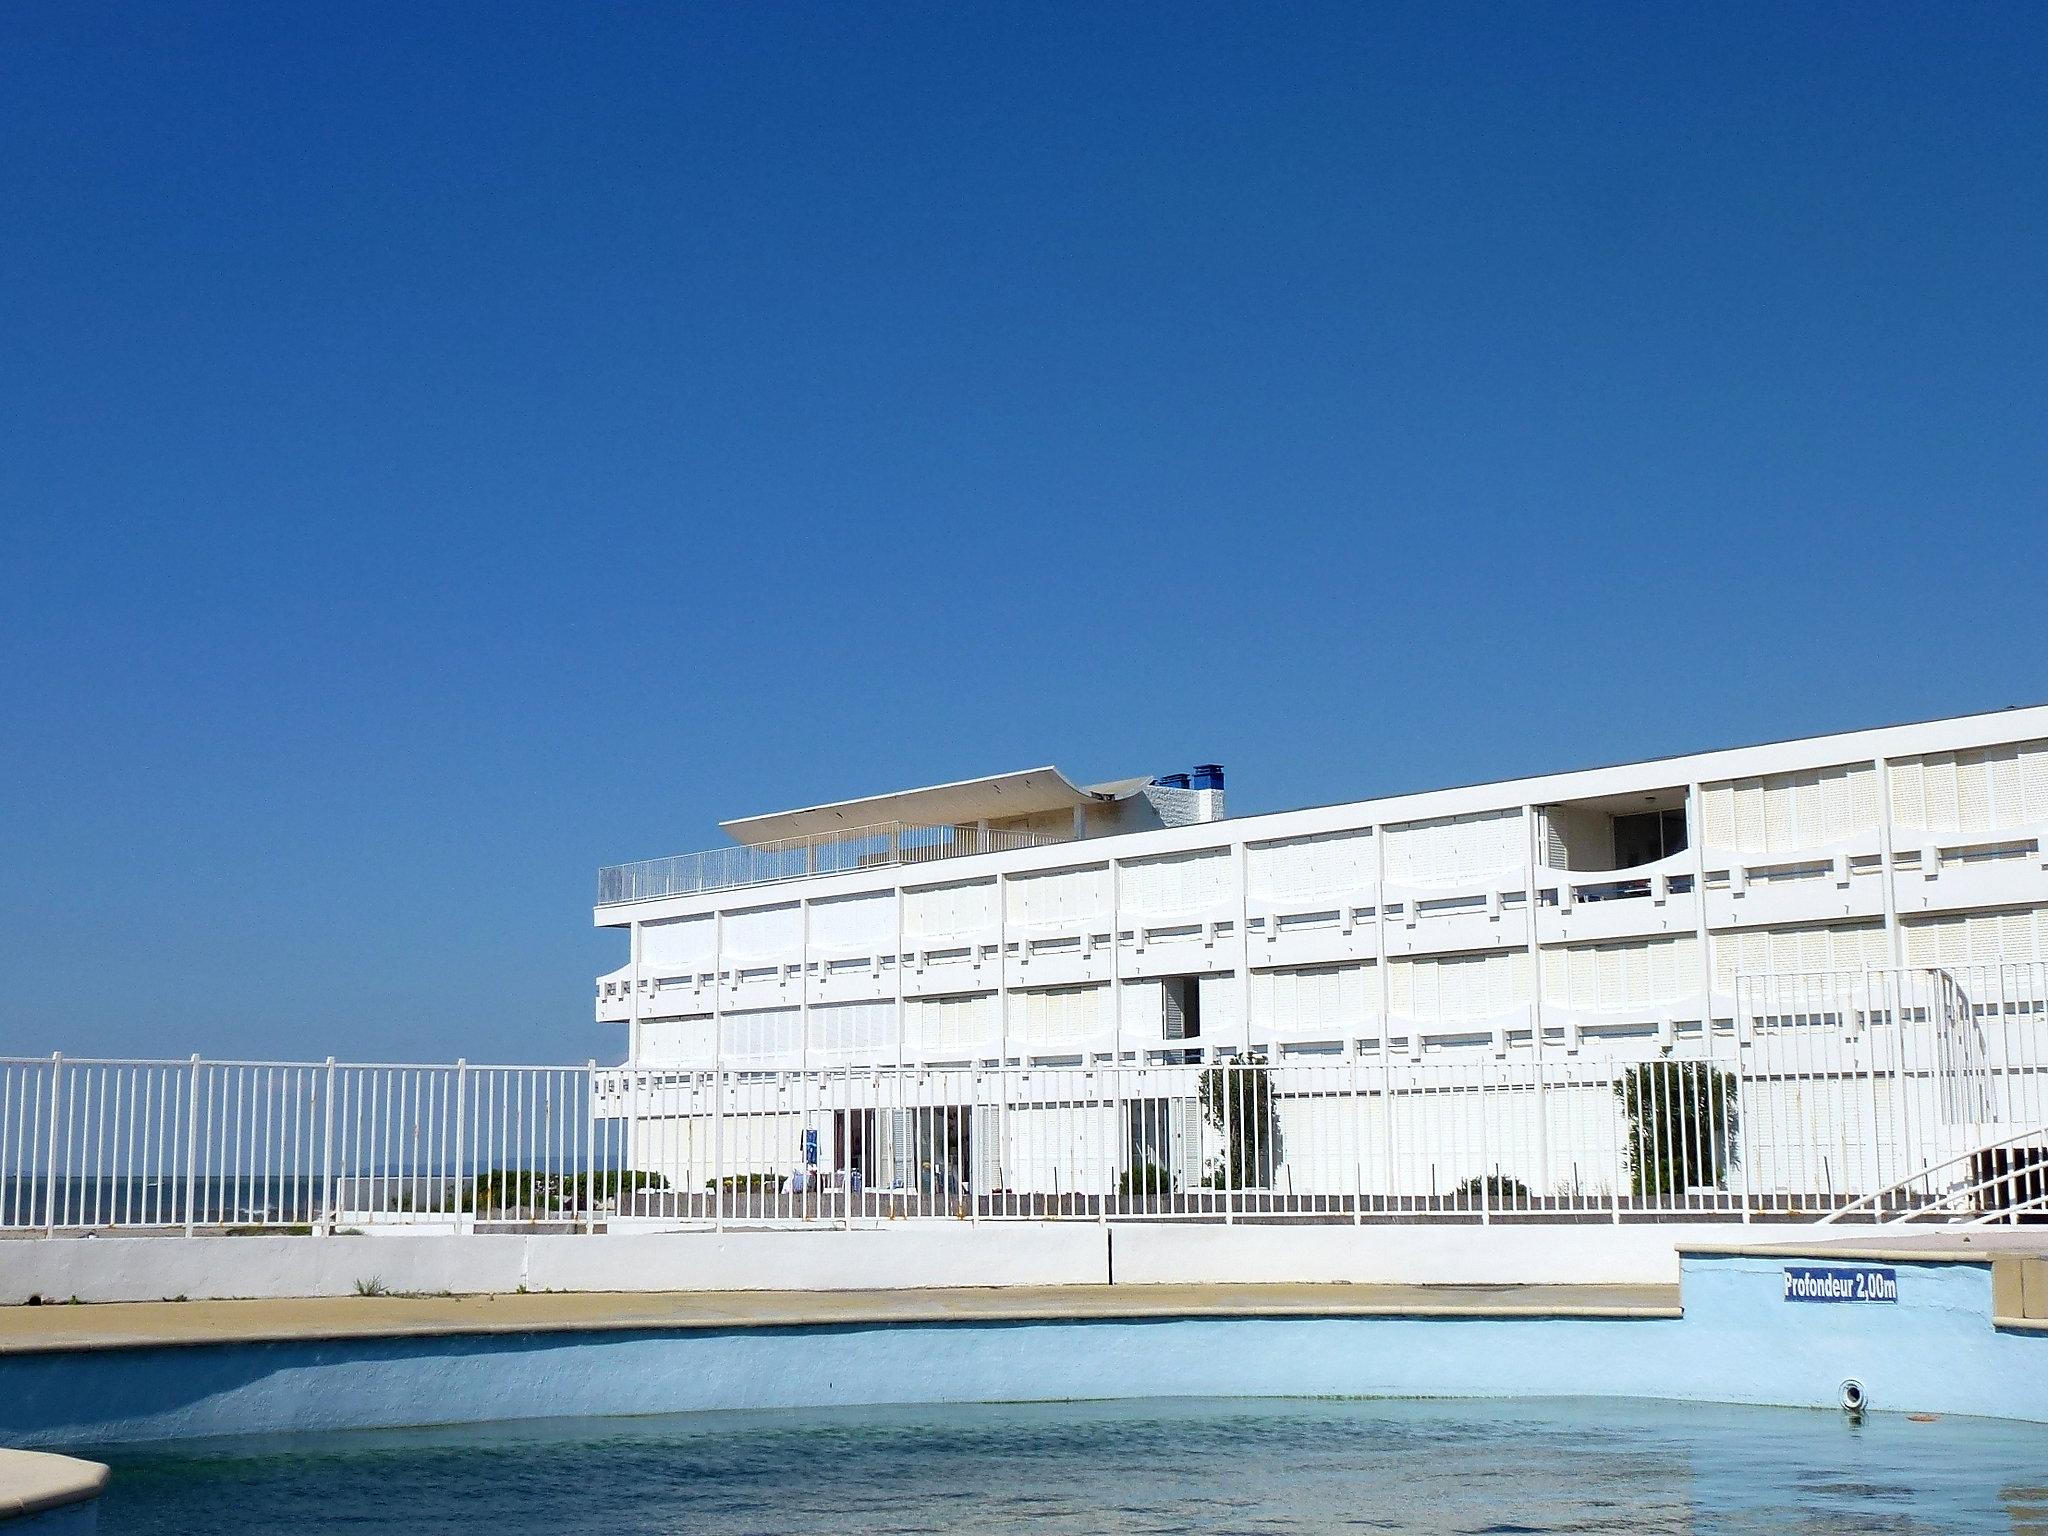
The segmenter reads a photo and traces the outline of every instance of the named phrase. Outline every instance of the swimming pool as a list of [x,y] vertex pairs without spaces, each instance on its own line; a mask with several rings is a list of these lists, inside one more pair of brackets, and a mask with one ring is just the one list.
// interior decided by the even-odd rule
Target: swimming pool
[[91,1451],[115,1466],[99,1515],[101,1536],[292,1531],[307,1536],[488,1532],[490,1536],[892,1532],[1196,1533],[1463,1532],[2048,1531],[2048,1425],[1875,1414],[1856,1426],[1835,1412],[1558,1399],[1515,1402],[1369,1401],[1197,1401],[834,1409],[218,1439]]

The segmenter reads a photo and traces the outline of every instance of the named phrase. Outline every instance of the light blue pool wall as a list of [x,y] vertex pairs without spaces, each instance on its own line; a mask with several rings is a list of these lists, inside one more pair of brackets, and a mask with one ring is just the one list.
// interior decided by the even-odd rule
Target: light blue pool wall
[[1863,1382],[1873,1409],[2048,1419],[2048,1335],[1993,1330],[1989,1267],[1976,1264],[1897,1264],[1897,1304],[1795,1304],[1783,1300],[1783,1259],[1702,1256],[1685,1262],[1684,1319],[1460,1318],[1239,1318],[767,1328],[369,1340],[74,1352],[0,1358],[0,1443],[59,1446],[210,1435],[491,1421],[501,1419],[894,1403],[1238,1396],[1635,1397],[1834,1408],[1846,1376]]

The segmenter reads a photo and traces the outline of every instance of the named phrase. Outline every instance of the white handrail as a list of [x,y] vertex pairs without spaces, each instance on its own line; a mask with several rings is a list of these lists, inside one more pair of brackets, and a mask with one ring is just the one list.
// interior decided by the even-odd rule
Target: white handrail
[[[1997,1141],[1984,1143],[1937,1163],[1929,1164],[1883,1188],[1872,1192],[1819,1218],[1819,1225],[1835,1224],[1845,1217],[1864,1210],[1879,1210],[1889,1200],[1930,1178],[1956,1166],[1972,1164],[1985,1154],[2026,1144],[2040,1147],[2048,1136],[2048,1125],[2038,1125]],[[2008,1172],[1978,1179],[1970,1183],[1953,1186],[1943,1194],[1946,1200],[1978,1193],[2016,1176]],[[1903,1212],[1881,1224],[1896,1225],[1908,1223],[1928,1209],[1924,1208]]]

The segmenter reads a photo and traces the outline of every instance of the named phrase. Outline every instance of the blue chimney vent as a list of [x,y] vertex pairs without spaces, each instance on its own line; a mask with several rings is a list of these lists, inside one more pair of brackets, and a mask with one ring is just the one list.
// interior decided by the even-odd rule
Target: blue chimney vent
[[1190,785],[1190,776],[1187,772],[1161,775],[1154,782],[1162,787],[1181,789],[1188,789]]
[[1205,764],[1196,766],[1188,777],[1191,787],[1198,790],[1222,790],[1224,786],[1224,770],[1221,764]]

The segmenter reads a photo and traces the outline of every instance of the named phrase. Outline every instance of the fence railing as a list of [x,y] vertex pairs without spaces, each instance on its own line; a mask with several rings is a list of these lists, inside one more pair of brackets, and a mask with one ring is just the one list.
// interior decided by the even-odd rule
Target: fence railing
[[868,868],[930,862],[943,859],[1053,845],[1073,840],[1070,834],[980,826],[884,824],[823,835],[722,848],[602,868],[598,875],[597,905],[612,905]]
[[[855,1224],[899,1219],[1284,1221],[1783,1220],[2011,1217],[2048,1163],[2048,980],[2039,966],[1743,978],[1735,1018],[1667,1050],[1447,1060],[1236,1056],[1183,1063],[696,1071],[649,1065],[610,1067],[0,1059],[0,1230],[604,1230],[744,1224]],[[1971,1162],[1972,1149],[1997,1145],[1996,1163]]]

